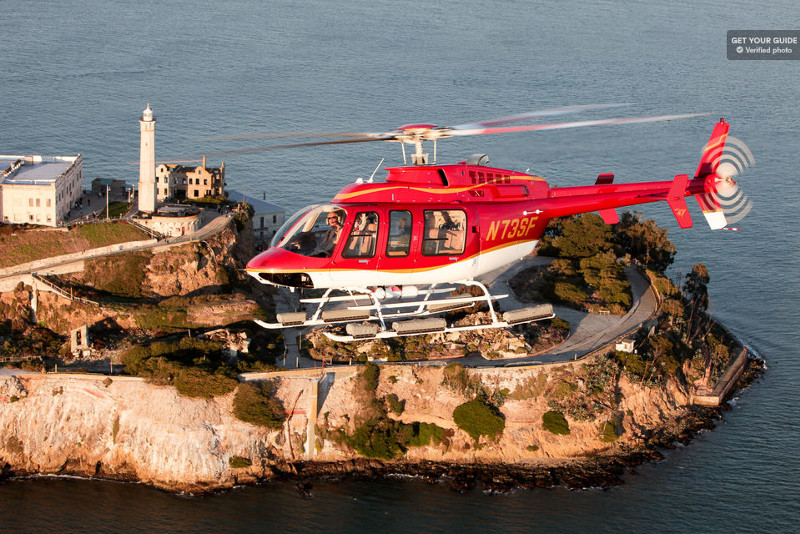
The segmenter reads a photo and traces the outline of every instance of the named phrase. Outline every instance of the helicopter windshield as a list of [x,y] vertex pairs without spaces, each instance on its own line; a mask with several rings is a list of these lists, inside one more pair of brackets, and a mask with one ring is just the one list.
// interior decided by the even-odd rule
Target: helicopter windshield
[[302,209],[294,215],[282,226],[273,239],[271,246],[281,248],[301,255],[315,257],[330,257],[338,241],[347,214],[342,208],[328,204],[314,205]]

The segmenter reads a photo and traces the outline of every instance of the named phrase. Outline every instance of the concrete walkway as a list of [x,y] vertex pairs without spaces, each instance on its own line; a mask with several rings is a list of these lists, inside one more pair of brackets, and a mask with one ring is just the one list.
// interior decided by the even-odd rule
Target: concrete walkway
[[[417,364],[442,365],[456,361],[466,366],[479,367],[561,362],[580,358],[625,334],[636,329],[653,315],[657,307],[657,301],[649,282],[637,269],[628,267],[626,272],[631,285],[633,300],[631,310],[624,316],[591,314],[561,306],[553,306],[556,315],[570,323],[570,335],[564,342],[546,353],[520,358],[500,360],[487,360],[480,356],[472,356],[439,360],[432,362],[412,362]],[[517,309],[531,304],[518,301],[508,283],[516,274],[530,267],[549,264],[554,258],[534,256],[525,258],[481,277],[480,281],[487,285],[493,294],[510,294],[500,301],[505,309]],[[300,355],[296,337],[310,330],[288,329],[283,332],[287,340],[287,351],[285,360],[287,369],[315,369],[320,372],[322,366],[321,362]],[[298,293],[280,289],[275,296],[276,312],[298,311],[300,307]],[[341,368],[342,364],[325,368],[329,370]]]

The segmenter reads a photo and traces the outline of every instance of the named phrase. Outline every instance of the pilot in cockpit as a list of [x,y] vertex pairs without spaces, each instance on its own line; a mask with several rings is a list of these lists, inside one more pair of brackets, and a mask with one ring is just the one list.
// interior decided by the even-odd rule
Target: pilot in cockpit
[[318,257],[328,257],[332,256],[335,247],[342,229],[342,223],[341,216],[335,209],[327,213],[326,222],[330,227],[325,233],[321,240],[310,255]]

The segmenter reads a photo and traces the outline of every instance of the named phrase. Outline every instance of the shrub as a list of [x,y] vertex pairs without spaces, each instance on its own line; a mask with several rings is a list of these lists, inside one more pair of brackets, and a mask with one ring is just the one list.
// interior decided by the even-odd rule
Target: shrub
[[404,425],[387,418],[380,418],[370,420],[357,427],[352,436],[347,439],[348,444],[361,455],[368,458],[392,459],[403,453],[398,434]]
[[616,422],[614,421],[606,421],[600,425],[599,430],[599,437],[602,442],[607,443],[613,443],[618,439],[619,435]]
[[193,367],[195,368],[181,368],[174,377],[173,383],[179,394],[189,397],[211,398],[225,395],[233,391],[238,384],[238,380],[222,369],[218,369],[215,373],[211,373],[201,368]]
[[542,419],[543,420],[542,425],[545,430],[557,435],[569,435],[570,433],[569,425],[564,416],[561,412],[553,411],[549,411],[543,414]]
[[234,469],[238,469],[250,467],[252,465],[252,461],[250,459],[243,457],[234,455],[229,458],[229,466]]
[[442,442],[445,436],[445,429],[433,423],[416,422],[406,426],[412,427],[412,433],[411,438],[408,443],[409,446],[426,446],[432,443],[439,445]]
[[481,399],[474,399],[456,407],[453,413],[454,421],[458,427],[466,432],[477,442],[481,436],[486,436],[490,438],[494,438],[503,432],[505,425],[505,421],[502,415],[497,408],[487,403]]
[[377,390],[379,375],[379,367],[371,362],[367,362],[361,371],[358,376],[358,382],[360,389],[368,393],[373,393]]
[[283,406],[279,400],[275,398],[271,383],[243,383],[239,384],[233,402],[233,414],[242,421],[275,430],[279,429],[286,418]]
[[400,415],[403,413],[405,405],[405,401],[401,401],[396,394],[390,394],[385,397],[389,409],[395,414]]

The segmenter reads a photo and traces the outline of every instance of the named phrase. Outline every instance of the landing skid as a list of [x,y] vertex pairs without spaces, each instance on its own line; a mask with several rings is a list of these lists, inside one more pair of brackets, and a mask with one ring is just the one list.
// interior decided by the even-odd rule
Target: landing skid
[[[326,336],[335,341],[346,342],[359,340],[382,339],[397,337],[507,327],[554,317],[552,306],[548,304],[506,312],[500,321],[492,301],[509,295],[491,295],[485,285],[476,281],[468,280],[459,282],[464,285],[480,287],[483,296],[459,295],[442,298],[430,298],[435,295],[453,291],[454,287],[437,288],[435,284],[425,290],[408,292],[395,292],[382,290],[368,290],[357,288],[346,289],[349,295],[331,296],[333,289],[328,289],[321,298],[301,299],[303,304],[318,304],[317,308],[310,319],[305,312],[283,313],[277,314],[278,323],[270,323],[255,319],[256,324],[268,329],[301,328],[345,323],[347,335],[324,332]],[[467,308],[479,302],[486,302],[492,323],[460,326],[448,325],[442,317],[423,318],[449,311]],[[348,305],[331,310],[324,310],[325,305],[350,301]],[[396,321],[391,323],[391,328],[386,327],[388,320],[413,318],[407,321]],[[423,296],[421,300],[402,300],[408,298],[414,299]]]

